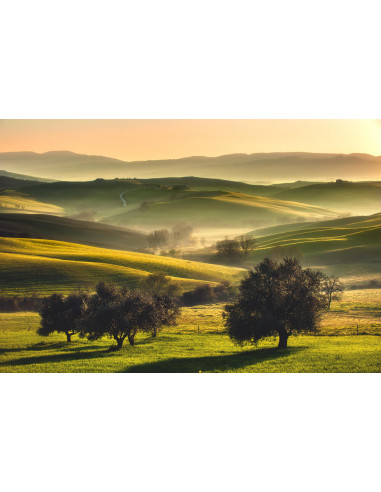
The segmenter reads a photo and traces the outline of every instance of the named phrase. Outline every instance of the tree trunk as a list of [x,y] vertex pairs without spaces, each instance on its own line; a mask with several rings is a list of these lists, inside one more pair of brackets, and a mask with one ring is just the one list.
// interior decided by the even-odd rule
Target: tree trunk
[[330,308],[332,300],[332,293],[329,294],[328,305],[328,310],[330,310]]
[[278,348],[284,349],[287,348],[288,334],[286,330],[287,329],[284,329],[279,331],[279,339]]
[[134,346],[134,339],[135,333],[132,333],[128,335],[128,340],[131,346]]
[[158,328],[154,327],[152,333],[152,337],[156,337],[157,335],[157,329]]
[[116,338],[117,345],[118,349],[121,349],[122,348],[124,339],[122,338]]
[[67,338],[67,342],[71,342],[71,334],[70,333],[66,333]]

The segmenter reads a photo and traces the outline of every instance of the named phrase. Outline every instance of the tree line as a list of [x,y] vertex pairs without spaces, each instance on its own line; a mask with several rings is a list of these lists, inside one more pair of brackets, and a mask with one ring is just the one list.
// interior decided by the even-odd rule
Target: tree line
[[179,305],[174,298],[166,295],[154,295],[142,290],[132,290],[101,282],[96,287],[96,291],[92,296],[84,292],[74,293],[66,297],[61,294],[54,294],[44,299],[41,311],[41,324],[37,331],[40,336],[47,336],[54,332],[65,334],[69,343],[73,335],[77,334],[91,341],[97,340],[105,336],[115,340],[118,348],[122,348],[125,338],[133,346],[135,342],[135,337],[138,331],[150,333],[155,337],[161,327],[175,324],[180,311]]

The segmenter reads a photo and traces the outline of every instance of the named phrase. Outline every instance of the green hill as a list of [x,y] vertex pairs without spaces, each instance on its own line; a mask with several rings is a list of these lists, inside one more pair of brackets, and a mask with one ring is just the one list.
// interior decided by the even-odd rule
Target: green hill
[[329,207],[342,212],[350,212],[356,214],[367,214],[376,213],[380,210],[381,198],[381,182],[347,182],[339,181],[335,182],[315,184],[275,193],[272,197],[282,200],[296,201],[322,207]]
[[25,185],[25,181],[27,181],[31,183],[50,182],[54,182],[56,180],[51,179],[33,176],[23,174],[15,173],[3,170],[0,170],[0,177],[16,179],[24,182],[24,186]]
[[220,282],[224,280],[237,281],[242,276],[243,269],[206,264],[146,254],[98,248],[70,243],[40,239],[10,238],[0,238],[0,294],[5,295],[28,295],[32,293],[43,294],[54,292],[61,292],[66,293],[80,287],[92,289],[99,280],[112,281],[119,284],[126,284],[132,287],[137,285],[138,281],[153,272],[161,271],[172,277],[179,284],[182,289],[188,289],[204,282]]
[[293,202],[287,202],[273,199],[269,197],[261,197],[221,191],[200,192],[185,192],[180,195],[169,200],[147,203],[145,208],[124,211],[107,219],[109,223],[120,225],[131,224],[148,227],[153,227],[158,224],[165,226],[170,226],[179,221],[185,221],[196,227],[252,227],[259,226],[264,224],[295,221],[298,217],[303,218],[337,216],[333,210],[326,209]]
[[50,215],[43,215],[8,213],[0,215],[0,236],[11,237],[25,237],[56,240],[122,250],[133,250],[146,248],[147,244],[145,235],[136,231],[116,227],[96,222],[78,220]]
[[7,190],[14,190],[27,186],[31,186],[37,184],[39,183],[36,181],[31,180],[19,179],[13,177],[7,176],[0,174],[0,191]]
[[13,213],[17,212],[28,213],[43,213],[55,215],[64,215],[64,209],[56,204],[42,201],[34,198],[30,195],[25,193],[20,190],[4,190],[0,192],[0,213]]
[[297,203],[281,201],[268,196],[280,189],[270,186],[252,185],[238,182],[190,177],[182,178],[167,178],[140,180],[117,179],[113,180],[98,179],[90,182],[63,182],[47,183],[24,187],[17,192],[37,202],[54,205],[66,214],[75,218],[98,220],[109,224],[126,227],[137,225],[144,228],[157,228],[170,226],[179,221],[186,221],[194,227],[258,227],[264,224],[295,221],[298,217],[302,220],[335,216],[335,212],[330,209]]
[[[347,278],[347,282],[361,282],[365,280],[376,280],[380,278],[381,266],[381,213],[369,216],[350,217],[305,225],[296,229],[271,234],[257,238],[257,248],[250,258],[252,262],[257,261],[265,256],[282,254],[286,255],[301,254],[304,263],[309,265],[327,267],[331,271]],[[256,236],[256,230],[251,234]]]

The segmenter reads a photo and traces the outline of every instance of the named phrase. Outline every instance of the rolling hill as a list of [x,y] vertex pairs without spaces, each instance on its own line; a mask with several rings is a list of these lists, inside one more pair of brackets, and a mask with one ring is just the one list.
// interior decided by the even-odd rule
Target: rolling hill
[[44,295],[54,292],[68,293],[77,288],[93,288],[98,281],[109,281],[134,287],[139,281],[150,273],[161,271],[172,277],[183,290],[192,288],[203,282],[220,282],[224,280],[237,281],[243,273],[242,269],[207,264],[140,253],[126,252],[80,245],[71,243],[40,239],[10,238],[0,238],[0,294],[5,295],[22,295],[37,294]]
[[[250,257],[251,262],[255,262],[266,256],[282,254],[291,256],[295,254],[300,255],[304,263],[311,266],[327,267],[329,271],[338,274],[346,279],[346,284],[357,283],[372,280],[380,280],[381,266],[381,213],[369,216],[350,217],[304,225],[297,224],[296,228],[292,229],[293,225],[289,223],[287,230],[258,237],[255,230],[252,235],[257,237],[257,248]],[[284,250],[277,253],[276,247],[280,247]],[[267,232],[274,232],[269,228]],[[266,232],[265,228],[262,233]]]
[[23,181],[38,182],[36,183],[43,182],[53,182],[56,180],[51,179],[33,176],[16,173],[10,172],[4,170],[0,170],[0,176],[3,177],[11,178]]
[[10,172],[36,175],[54,179],[75,180],[86,180],[100,178],[130,178],[134,177],[145,178],[192,175],[211,178],[216,177],[241,181],[267,181],[272,182],[293,181],[297,176],[299,180],[311,181],[334,180],[338,178],[356,180],[360,179],[375,180],[380,178],[381,157],[364,154],[327,154],[292,152],[278,153],[233,154],[214,157],[195,156],[178,159],[128,162],[108,157],[86,155],[65,151],[54,151],[40,154],[32,152],[16,152],[0,153],[0,166]]
[[276,200],[269,197],[262,197],[222,191],[215,191],[203,192],[192,191],[183,193],[169,200],[156,201],[138,209],[126,210],[105,220],[106,222],[118,225],[137,225],[143,227],[154,227],[158,224],[169,227],[178,222],[184,221],[195,227],[229,227],[233,228],[242,227],[254,227],[270,223],[291,222],[297,219],[337,216],[336,212],[329,209],[307,205],[299,203]]
[[14,190],[25,187],[26,186],[31,186],[39,183],[37,181],[21,179],[13,178],[15,177],[5,176],[0,174],[0,192],[4,190]]
[[52,203],[44,202],[34,198],[27,194],[23,193],[19,190],[16,191],[12,190],[4,190],[0,192],[0,213],[12,213],[16,212],[31,213],[41,213],[57,215],[64,215],[64,210],[63,208]]
[[133,251],[145,248],[147,244],[145,235],[136,231],[115,227],[101,223],[72,219],[50,215],[30,214],[4,213],[0,215],[0,236],[7,237],[25,237],[55,240],[89,245],[99,247]]
[[[259,227],[266,224],[276,224],[280,222],[292,222],[296,220],[319,219],[338,215],[332,209],[273,199],[272,194],[279,192],[279,187],[254,185],[237,182],[191,177],[139,180],[116,179],[112,180],[99,179],[85,182],[66,182],[44,183],[22,188],[13,193],[14,200],[18,208],[24,207],[29,212],[33,210],[31,204],[19,203],[23,199],[35,202],[35,212],[43,212],[48,203],[55,208],[48,213],[86,220],[96,220],[113,225],[126,227],[137,226],[148,229],[172,226],[178,222],[186,222],[195,227],[222,228],[226,227],[239,228]],[[16,211],[15,207],[2,211]],[[8,201],[12,192],[7,192]],[[0,203],[3,197],[0,193]],[[36,210],[37,202],[40,208]]]
[[339,182],[320,183],[277,192],[270,196],[282,200],[296,201],[322,207],[330,207],[343,212],[350,211],[357,214],[369,214],[376,213],[380,210],[381,198],[381,182],[353,182],[337,181]]

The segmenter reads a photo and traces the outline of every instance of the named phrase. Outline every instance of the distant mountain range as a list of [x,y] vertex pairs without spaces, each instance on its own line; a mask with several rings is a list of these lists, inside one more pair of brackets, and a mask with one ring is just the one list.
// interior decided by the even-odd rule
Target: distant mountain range
[[190,176],[227,179],[240,181],[261,182],[266,181],[271,183],[300,180],[315,181],[330,181],[338,179],[355,180],[379,180],[381,176],[381,156],[374,156],[367,154],[325,154],[296,152],[276,153],[235,154],[214,157],[197,156],[175,159],[128,162],[108,157],[78,154],[66,151],[54,151],[40,154],[32,152],[16,152],[0,153],[0,167],[8,172],[59,180],[90,180],[98,178],[148,178]]

